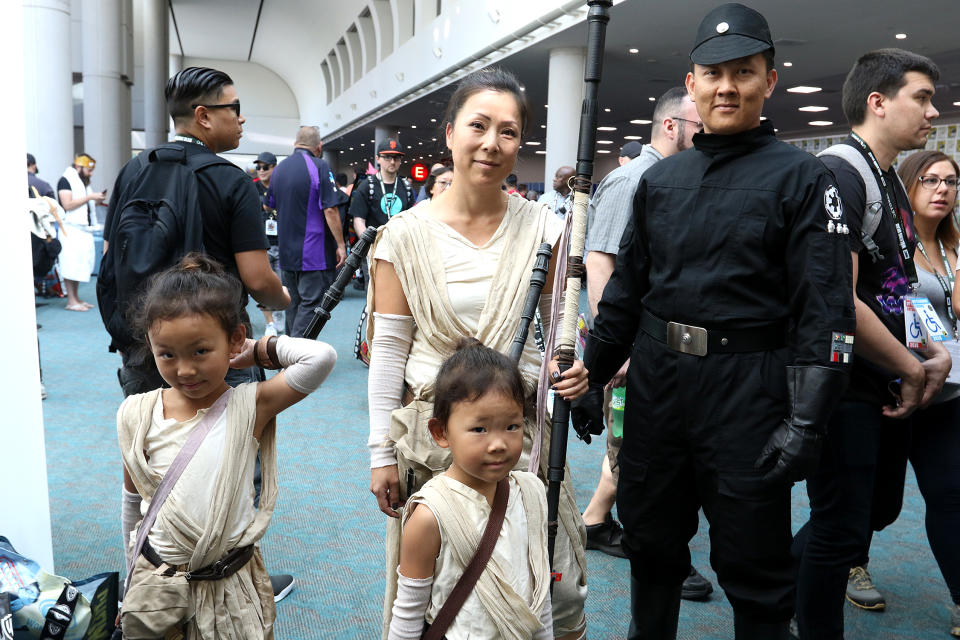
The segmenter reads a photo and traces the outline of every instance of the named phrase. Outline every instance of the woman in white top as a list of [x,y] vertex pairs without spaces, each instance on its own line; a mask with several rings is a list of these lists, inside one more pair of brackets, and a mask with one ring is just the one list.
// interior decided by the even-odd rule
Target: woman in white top
[[[528,118],[528,109],[517,79],[499,69],[485,69],[464,78],[451,98],[445,119],[445,137],[454,162],[453,185],[422,206],[400,213],[382,228],[372,252],[371,281],[368,302],[371,313],[371,357],[368,395],[370,410],[371,489],[381,510],[388,516],[388,567],[396,566],[399,536],[398,511],[403,500],[423,481],[404,461],[413,458],[430,474],[440,473],[450,461],[433,443],[425,424],[432,413],[432,385],[441,363],[451,354],[460,338],[466,334],[499,351],[507,351],[517,326],[537,248],[543,241],[557,247],[562,225],[548,207],[509,196],[499,187],[513,169]],[[566,565],[562,581],[554,585],[554,634],[560,638],[579,638],[586,632],[583,605],[586,595],[583,527],[567,481],[562,495],[555,565]],[[575,398],[586,390],[586,371],[579,361],[560,378],[555,363],[549,363],[554,389],[566,398]],[[533,396],[542,360],[531,333],[519,367]],[[534,437],[529,423],[524,432],[524,452],[517,468],[528,468]],[[393,603],[396,578],[388,568],[386,602]],[[541,445],[540,473],[545,466],[548,448]],[[398,453],[404,472],[401,485]],[[543,301],[541,316],[549,317]]]

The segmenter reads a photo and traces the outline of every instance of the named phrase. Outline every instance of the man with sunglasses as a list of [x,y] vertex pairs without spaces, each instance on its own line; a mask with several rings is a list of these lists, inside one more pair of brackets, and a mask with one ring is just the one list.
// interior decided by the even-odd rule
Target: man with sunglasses
[[[277,165],[277,156],[267,150],[259,154],[255,163],[256,178],[254,180],[263,208],[264,229],[269,244],[268,255],[271,267],[276,274],[282,278],[279,265],[278,229],[277,210],[265,204],[274,169]],[[262,305],[258,304],[264,316],[265,326],[264,336],[275,336],[285,331],[284,310],[271,310]]]
[[[634,141],[624,144],[620,167],[607,175],[600,183],[589,205],[586,265],[590,324],[597,311],[597,305],[613,270],[622,235],[631,211],[637,187],[644,172],[658,161],[691,147],[693,136],[703,129],[695,105],[691,100],[685,87],[679,86],[668,90],[659,98],[654,109],[650,143],[643,145]],[[610,405],[613,388],[623,388],[628,359],[605,389],[592,388],[585,397],[574,403],[573,418],[575,422],[603,421],[607,423],[607,450],[602,464],[601,479],[583,515],[587,536],[586,548],[598,550],[613,556],[625,557],[621,544],[622,529],[620,523],[612,519],[611,512],[615,499],[619,469],[617,460],[622,438],[613,434]],[[681,598],[700,601],[714,591],[712,584],[691,566],[689,576],[684,582]],[[635,144],[635,152],[627,148]]]

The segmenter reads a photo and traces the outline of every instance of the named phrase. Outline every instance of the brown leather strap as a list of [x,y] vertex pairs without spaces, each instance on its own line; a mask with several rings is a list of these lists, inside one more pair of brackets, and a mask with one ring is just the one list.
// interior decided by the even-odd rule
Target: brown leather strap
[[260,357],[259,353],[260,341],[261,340],[257,340],[254,345],[253,350],[253,358],[256,366],[262,369],[265,368],[264,363]]
[[276,346],[278,339],[276,336],[270,336],[266,342],[266,352],[270,361],[270,369],[280,369],[281,367],[277,352],[277,346]]
[[432,623],[422,637],[422,640],[441,640],[471,592],[486,566],[492,554],[502,528],[509,496],[509,480],[505,478],[498,482],[490,515],[476,553],[466,568]]

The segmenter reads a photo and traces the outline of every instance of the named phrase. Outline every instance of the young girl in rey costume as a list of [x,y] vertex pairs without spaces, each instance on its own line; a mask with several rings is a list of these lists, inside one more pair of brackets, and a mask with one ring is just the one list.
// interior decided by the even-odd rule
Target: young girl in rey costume
[[[380,231],[371,252],[371,283],[368,294],[371,357],[368,392],[370,417],[371,490],[388,519],[386,592],[383,633],[385,637],[396,592],[400,506],[408,496],[450,464],[449,451],[436,445],[426,425],[433,412],[434,381],[441,363],[452,354],[462,336],[471,336],[501,353],[507,352],[517,328],[538,247],[546,241],[557,249],[563,224],[548,207],[505,194],[499,186],[513,170],[528,118],[527,104],[515,76],[497,69],[484,69],[464,78],[452,96],[444,119],[446,143],[455,164],[453,185],[428,203],[394,216]],[[583,610],[586,591],[583,524],[573,498],[568,470],[561,494],[555,565],[563,577],[553,590],[553,629],[558,638],[576,639],[584,635],[586,623]],[[545,478],[549,438],[539,437],[534,420],[524,422],[523,450],[516,468],[532,471]],[[586,371],[578,360],[561,378],[553,361],[548,364],[553,388],[570,400],[586,391]],[[531,333],[519,365],[529,399],[535,395],[543,360]],[[546,335],[551,329],[549,296],[544,294],[540,306]],[[552,278],[548,273],[546,292],[550,293]]]
[[[336,352],[325,343],[285,336],[248,340],[241,317],[242,284],[212,259],[193,253],[153,280],[144,297],[138,320],[167,388],[128,397],[118,410],[118,433],[124,468],[123,527],[129,577],[121,614],[124,638],[254,639],[273,638],[274,604],[271,582],[256,544],[266,531],[277,496],[274,417],[318,388],[335,364]],[[189,437],[210,428],[160,508],[145,540],[137,539],[138,531],[164,476],[182,449],[190,450]],[[256,364],[282,371],[265,382],[243,384],[232,390],[224,380],[229,367],[246,368]],[[258,452],[261,462],[262,492],[255,506],[253,475]],[[141,553],[131,557],[141,543]]]
[[[442,366],[436,380],[433,414],[427,425],[437,445],[450,451],[452,462],[444,473],[433,478],[408,500],[404,515],[397,593],[388,640],[412,640],[421,638],[425,624],[443,625],[441,612],[477,550],[489,519],[493,524],[496,543],[483,571],[443,635],[448,640],[496,638],[551,640],[553,636],[549,592],[550,576],[546,540],[546,497],[543,484],[533,473],[511,470],[522,454],[525,389],[519,370],[507,357],[468,337]],[[502,524],[497,518],[496,492],[504,480],[506,499],[501,498]]]

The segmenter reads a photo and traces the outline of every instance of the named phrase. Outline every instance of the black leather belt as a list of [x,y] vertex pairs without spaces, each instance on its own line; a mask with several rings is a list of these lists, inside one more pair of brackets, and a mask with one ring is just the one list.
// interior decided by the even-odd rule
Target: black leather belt
[[643,309],[639,324],[641,329],[651,337],[679,352],[700,356],[704,356],[710,353],[741,353],[776,350],[787,345],[786,326],[783,322],[750,329],[708,329],[692,325],[664,321]]
[[[195,571],[184,573],[188,581],[198,581],[219,580],[230,576],[234,574],[247,564],[254,554],[254,545],[250,545],[243,547],[238,547],[229,552],[222,558],[213,564]],[[145,559],[159,569],[165,562],[150,544],[149,540],[145,540],[141,552]],[[172,575],[177,571],[172,566],[164,575]]]

